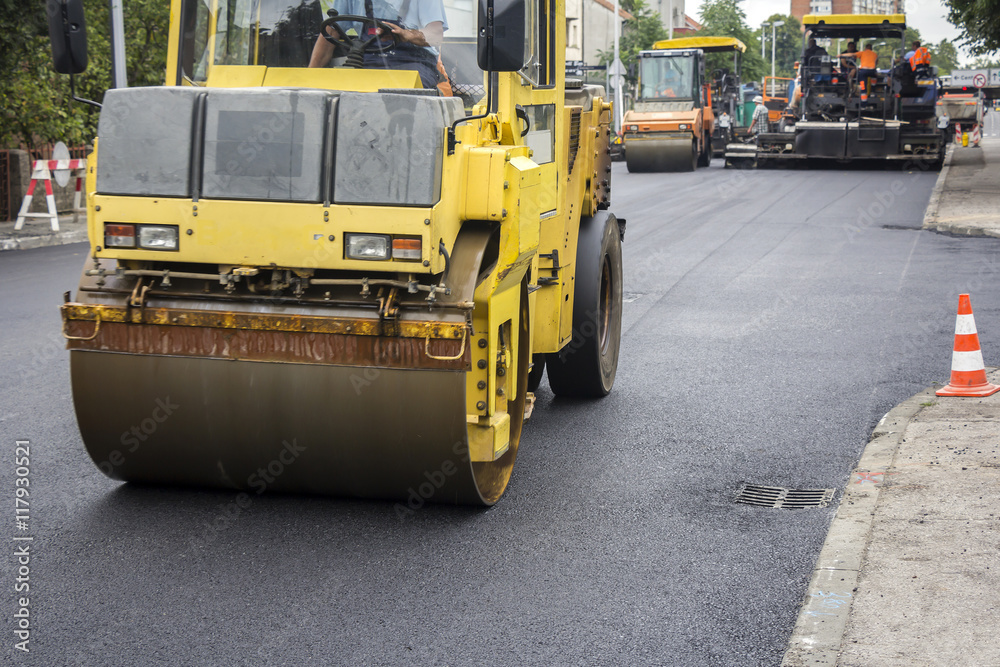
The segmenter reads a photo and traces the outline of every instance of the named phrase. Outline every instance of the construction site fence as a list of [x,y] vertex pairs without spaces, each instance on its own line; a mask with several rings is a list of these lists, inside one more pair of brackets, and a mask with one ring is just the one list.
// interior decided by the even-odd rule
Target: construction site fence
[[[0,149],[0,223],[15,220],[30,183],[32,165],[35,160],[45,160],[52,159],[53,144],[43,144],[29,148]],[[67,187],[60,187],[53,182],[53,188],[56,199],[57,208],[61,211],[67,211],[72,209],[75,184],[72,180]],[[41,187],[35,190],[35,199],[32,204],[32,210],[45,210],[45,189]],[[69,148],[70,159],[79,159],[86,158],[91,149],[88,145]]]

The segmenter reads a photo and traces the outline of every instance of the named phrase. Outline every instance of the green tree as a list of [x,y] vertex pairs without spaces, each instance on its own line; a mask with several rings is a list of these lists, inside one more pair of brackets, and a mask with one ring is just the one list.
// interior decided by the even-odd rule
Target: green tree
[[[45,3],[34,3],[26,9],[19,0],[0,0],[0,62],[6,75],[0,78],[0,145],[11,147],[25,145],[30,147],[61,140],[70,145],[79,145],[91,141],[96,133],[98,113],[96,108],[71,101],[69,76],[57,75],[52,68]],[[130,86],[155,85],[164,83],[169,5],[162,0],[125,0],[123,6],[128,82]],[[111,83],[110,72],[109,3],[105,0],[85,3],[88,38],[89,63],[87,72],[75,78],[77,96],[100,102]]]
[[954,44],[950,41],[946,39],[942,39],[938,44],[930,46],[932,64],[938,68],[939,75],[949,75],[955,69],[959,69],[959,54]]
[[[741,77],[744,82],[763,79],[766,67],[760,56],[760,42],[758,36],[749,27],[746,22],[746,16],[741,6],[742,0],[704,0],[698,20],[704,25],[698,35],[709,36],[735,37],[747,45],[747,51],[743,55]],[[730,70],[729,56],[725,54],[713,54],[708,60],[707,68],[716,69],[725,68]],[[768,75],[770,71],[769,64],[766,69]]]
[[987,55],[1000,50],[1000,0],[945,0],[945,4],[949,7],[948,20],[962,31],[960,41],[965,44],[973,55]]
[[[668,34],[663,26],[660,14],[651,10],[646,4],[645,0],[621,0],[620,6],[633,17],[624,21],[620,41],[620,57],[625,67],[631,72],[641,50],[649,50],[655,42],[667,38]],[[614,59],[613,49],[606,51],[598,51],[599,63],[610,66]],[[629,80],[634,82],[634,78],[629,75]]]
[[[783,21],[784,25],[778,27],[775,31],[775,76],[793,78],[796,70],[794,65],[800,58],[803,50],[802,31],[800,22],[793,15],[773,14],[766,21],[772,24],[776,21]],[[759,43],[763,40],[765,44],[765,54],[763,64],[767,75],[770,75],[771,42],[771,27],[761,27],[754,31]]]
[[974,69],[1000,69],[1000,59],[996,59],[985,57],[979,57],[972,63],[971,68]]

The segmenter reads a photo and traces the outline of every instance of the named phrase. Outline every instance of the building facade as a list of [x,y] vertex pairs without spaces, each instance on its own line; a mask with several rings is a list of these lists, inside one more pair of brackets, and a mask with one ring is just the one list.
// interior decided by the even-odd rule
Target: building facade
[[[613,1],[605,0],[566,0],[566,61],[581,61],[588,65],[596,65],[599,61],[598,51],[609,51],[614,48],[615,26]],[[630,14],[619,7],[619,16],[621,21],[631,18]]]
[[[597,52],[610,52],[614,47],[614,0],[566,0],[566,61],[582,62],[587,65],[598,65],[600,57]],[[701,25],[685,14],[685,0],[652,0],[647,5],[660,15],[665,30],[669,36],[672,26],[674,36],[678,37],[688,35],[700,29]],[[631,14],[619,7],[619,15],[621,22],[631,18]]]

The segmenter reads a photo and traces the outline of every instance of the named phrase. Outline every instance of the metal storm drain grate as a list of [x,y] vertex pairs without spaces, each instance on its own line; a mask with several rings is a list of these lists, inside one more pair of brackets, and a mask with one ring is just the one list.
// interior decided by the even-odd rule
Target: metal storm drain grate
[[826,507],[833,498],[835,489],[792,489],[748,484],[744,483],[737,493],[736,502],[762,507],[796,509],[811,507]]

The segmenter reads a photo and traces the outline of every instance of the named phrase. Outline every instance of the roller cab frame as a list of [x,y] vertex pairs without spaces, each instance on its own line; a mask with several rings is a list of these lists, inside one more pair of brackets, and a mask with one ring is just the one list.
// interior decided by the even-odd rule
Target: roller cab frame
[[[656,48],[638,53],[638,84],[637,97],[632,106],[623,116],[623,143],[626,162],[629,172],[664,171],[693,171],[699,166],[709,166],[712,155],[712,135],[715,127],[711,83],[705,79],[705,51],[698,47]],[[680,40],[657,42],[656,47]]]
[[[459,97],[423,90],[414,70],[305,67],[325,19],[308,0],[172,0],[166,86],[107,91],[86,181],[90,251],[78,288],[61,307],[78,422],[88,454],[108,477],[128,481],[395,499],[404,513],[429,502],[492,504],[502,495],[510,478],[533,385],[546,365],[553,390],[566,395],[604,396],[612,389],[617,362],[621,312],[621,242],[625,224],[610,213],[610,104],[599,86],[564,86],[564,7],[561,0],[483,0],[478,7],[447,9],[450,35],[441,52]],[[476,77],[461,78],[471,62],[480,64]]]

